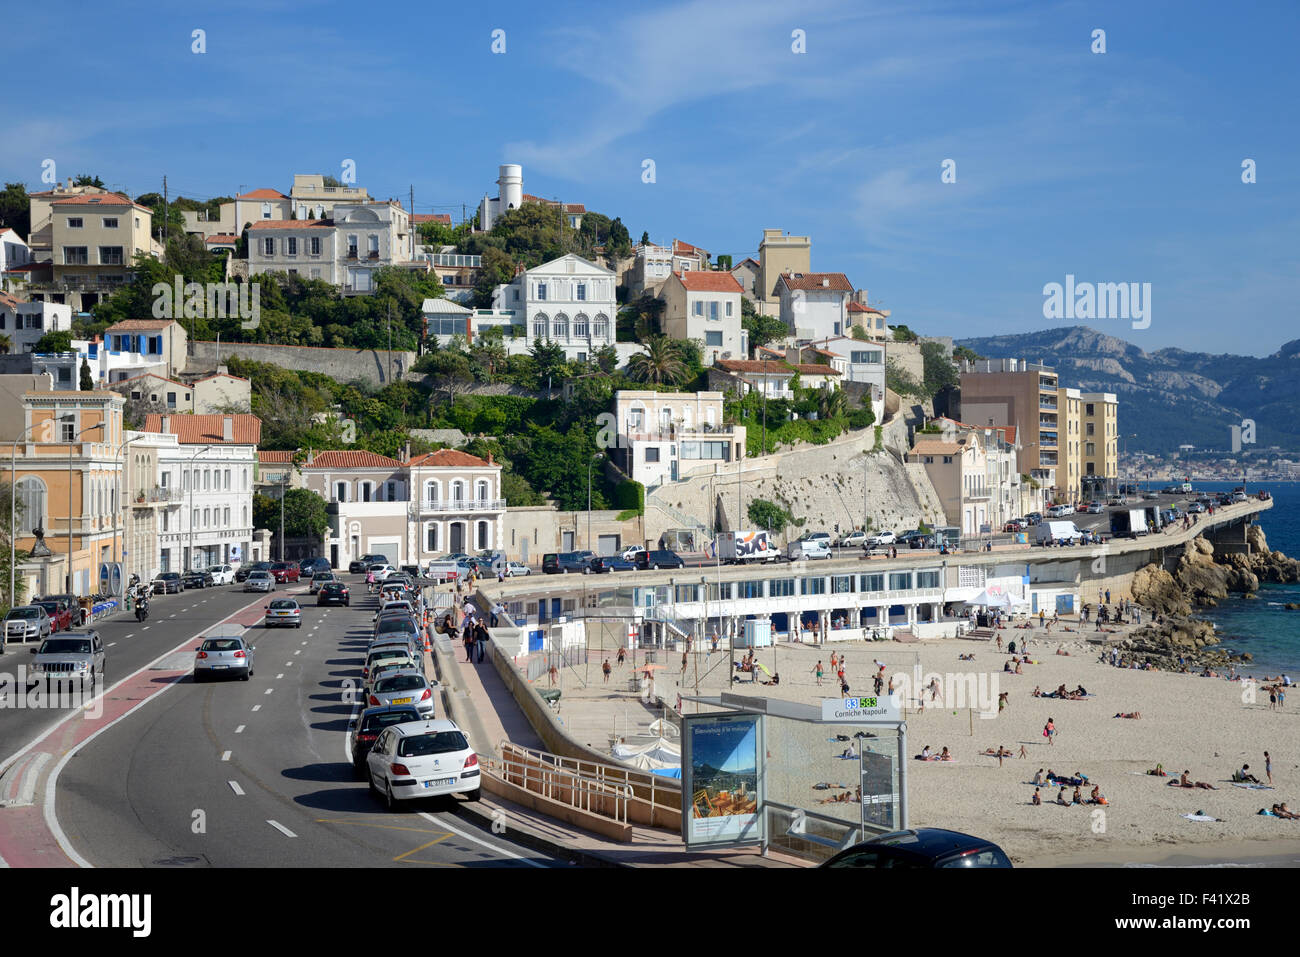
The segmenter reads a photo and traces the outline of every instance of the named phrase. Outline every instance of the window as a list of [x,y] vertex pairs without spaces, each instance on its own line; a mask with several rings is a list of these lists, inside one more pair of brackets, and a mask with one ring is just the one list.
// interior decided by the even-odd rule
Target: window
[[162,531],[165,532],[169,531],[170,522],[169,521],[170,515],[168,511],[164,510],[162,513]]
[[717,321],[719,318],[719,302],[715,300],[709,302],[709,311],[708,318],[712,321]]
[[262,219],[267,220],[272,219],[272,205],[269,201],[262,204]]
[[537,289],[536,300],[543,301],[547,300],[547,282],[537,282]]
[[309,242],[309,253],[313,256],[319,256],[321,253],[321,241],[319,237],[310,237]]
[[167,404],[169,408],[174,408],[176,403],[176,392],[167,392]]
[[69,217],[67,221],[67,227],[71,229],[78,229],[83,228],[83,219],[80,217]]
[[80,246],[64,246],[64,265],[88,265],[88,247]]
[[685,585],[676,585],[674,591],[674,600],[677,602],[695,602],[699,600],[699,585],[695,584],[687,584]]
[[702,300],[696,300],[694,304],[694,315],[702,317],[704,314],[704,304]]
[[274,256],[274,239],[270,237],[263,238],[263,254],[268,257]]
[[477,543],[476,547],[481,550],[490,548],[490,524],[484,520],[477,523]]
[[1087,403],[1085,406],[1085,415],[1090,416],[1094,415],[1094,403]]
[[842,576],[834,576],[832,579],[832,593],[849,593],[853,591],[854,579],[854,575],[846,575]]
[[733,302],[729,299],[725,304],[725,316],[729,318],[733,316]]
[[593,338],[602,340],[608,338],[608,319],[602,316],[596,318],[593,329]]
[[110,229],[116,229],[119,225],[119,221],[117,217],[103,217],[103,228]]
[[706,331],[705,337],[706,339],[706,346],[722,347],[723,343],[723,333],[720,331]]
[[379,254],[379,238],[377,234],[368,234],[368,251],[371,258],[378,258]]
[[801,593],[804,595],[818,595],[826,593],[826,579],[822,577],[812,577],[802,579],[802,586]]
[[425,532],[426,530],[426,551],[435,552],[438,550],[438,528],[436,524],[432,523],[426,523]]
[[193,509],[191,519],[191,528],[197,528],[199,523],[199,517],[200,513],[198,508]]
[[47,524],[46,503],[46,487],[41,479],[30,475],[19,480],[15,486],[15,496],[20,509],[21,529],[27,531],[38,527],[45,529]]
[[459,505],[464,502],[464,493],[465,487],[463,481],[457,480],[452,483],[450,488],[452,500]]
[[889,574],[889,587],[891,591],[908,590],[912,588],[912,576],[911,572],[895,572]]
[[650,447],[645,450],[645,460],[647,464],[656,463],[660,462],[660,449],[657,447]]
[[795,593],[795,579],[791,578],[775,579],[769,580],[769,597],[792,597]]
[[286,240],[286,254],[290,256],[297,256],[297,239],[294,237],[288,237]]
[[489,499],[489,483],[485,480],[481,480],[476,483],[476,501],[486,503]]
[[60,423],[61,429],[61,442],[73,442],[76,437],[76,423]]
[[228,529],[230,528],[231,516],[231,511],[229,507],[225,507],[223,511],[223,526]]
[[743,599],[764,598],[764,582],[760,580],[737,581],[737,597]]
[[341,481],[335,483],[335,492],[334,497],[336,501],[343,502],[348,501],[347,489],[348,489],[347,483]]
[[548,325],[548,321],[544,316],[535,320],[533,324],[533,335],[534,339],[544,339],[547,337]]
[[709,583],[707,589],[707,599],[711,601],[724,600],[730,600],[732,597],[732,582],[722,582],[720,583]]
[[211,527],[211,508],[203,508],[203,523],[202,527],[206,528]]
[[357,258],[358,252],[358,237],[355,235],[347,235],[347,257],[353,259]]
[[424,489],[424,500],[428,505],[436,504],[439,500],[439,487],[436,481],[430,480],[425,482]]
[[359,500],[363,502],[368,502],[372,501],[372,483],[368,481],[363,481],[359,483]]
[[580,315],[575,318],[573,325],[573,334],[575,338],[584,339],[589,338],[589,322],[587,316]]
[[929,571],[918,571],[916,574],[916,588],[936,589],[941,587],[940,578],[940,572],[936,570]]
[[224,474],[223,487],[227,490],[232,490],[231,475],[231,469],[224,469]]
[[586,301],[587,297],[587,288],[585,283],[580,282],[576,284],[576,300],[581,301]]
[[567,339],[568,335],[568,324],[567,317],[561,315],[556,317],[552,324],[553,328],[552,336],[556,339]]
[[876,573],[874,574],[863,574],[859,576],[859,592],[878,592],[884,590],[884,577],[883,573]]

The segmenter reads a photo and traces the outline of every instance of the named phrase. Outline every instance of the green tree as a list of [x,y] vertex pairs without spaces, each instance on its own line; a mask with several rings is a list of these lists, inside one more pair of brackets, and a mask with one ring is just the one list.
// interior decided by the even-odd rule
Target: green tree
[[412,370],[426,375],[430,384],[434,389],[446,392],[448,405],[454,407],[456,395],[465,391],[473,381],[473,376],[469,357],[457,349],[451,348],[444,348],[425,354],[415,364]]
[[923,364],[923,384],[926,395],[932,397],[946,387],[956,387],[959,383],[958,372],[941,343],[931,341],[921,344]]
[[749,299],[742,297],[742,326],[748,333],[749,346],[752,351],[773,341],[784,338],[790,334],[789,327],[777,317],[762,315],[758,313]]
[[3,192],[0,192],[0,226],[10,227],[25,240],[30,240],[30,200],[24,185],[20,183],[6,183]]
[[[284,526],[286,538],[301,538],[320,541],[329,525],[326,501],[311,489],[291,488],[284,489]],[[253,498],[254,527],[270,529],[278,537],[280,526],[281,503],[279,499],[257,494]]]
[[563,348],[555,343],[537,337],[530,351],[535,367],[536,389],[551,388],[558,382],[562,381],[567,372],[567,364]]
[[79,385],[80,391],[93,391],[95,387],[89,364],[88,359],[83,358],[80,369]]
[[476,377],[488,382],[496,381],[498,374],[504,370],[508,356],[503,345],[504,332],[500,326],[491,326],[478,336],[470,350],[471,364]]
[[768,500],[755,498],[749,502],[747,508],[747,514],[749,522],[756,527],[767,530],[782,530],[794,520],[788,511],[775,503]]
[[0,334],[0,354],[8,354],[11,352],[13,345],[13,340],[8,334]]
[[924,385],[916,380],[913,376],[896,363],[894,359],[886,358],[886,387],[900,396],[907,396],[920,397],[924,395]]
[[40,353],[60,353],[72,351],[72,333],[65,330],[47,332],[33,345],[33,352]]
[[966,361],[973,362],[985,358],[974,350],[965,346],[956,346],[953,351],[953,359],[958,362]]
[[848,408],[847,394],[839,388],[821,389],[817,397],[818,415],[820,419],[833,419],[847,414]]
[[516,262],[503,250],[494,246],[488,246],[483,248],[480,254],[482,258],[482,268],[473,288],[473,305],[478,308],[490,308],[494,305],[492,300],[495,289],[501,284],[510,282],[514,277],[516,269]]
[[918,338],[917,334],[913,332],[905,325],[900,324],[892,326],[892,330],[894,341],[903,342],[915,342]]
[[851,328],[851,335],[854,340],[861,341],[870,341],[870,337],[866,330],[860,325],[853,325]]
[[644,351],[631,357],[627,365],[627,375],[632,381],[659,384],[674,384],[680,382],[687,374],[687,365],[683,362],[681,344],[665,336],[650,336],[643,344]]
[[103,189],[105,185],[103,181],[98,175],[80,174],[75,179],[73,185],[78,187],[87,186]]

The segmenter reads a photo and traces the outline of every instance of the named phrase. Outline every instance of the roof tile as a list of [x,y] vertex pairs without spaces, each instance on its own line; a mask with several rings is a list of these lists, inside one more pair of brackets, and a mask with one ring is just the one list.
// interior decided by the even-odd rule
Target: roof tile
[[[785,284],[789,289],[811,291],[825,289],[852,292],[854,288],[844,273],[802,273],[798,274],[782,273],[779,282]],[[823,280],[827,281],[829,285],[823,285]]]
[[411,467],[449,467],[472,468],[495,467],[493,464],[473,455],[454,449],[441,449],[417,457],[409,463]]
[[177,436],[180,443],[185,445],[218,444],[256,445],[260,442],[262,422],[257,416],[246,413],[233,414],[229,416],[233,421],[232,440],[223,439],[225,414],[167,414],[168,426],[165,434],[162,425],[163,414],[151,413],[146,416],[144,431]]
[[395,459],[365,450],[327,450],[314,453],[313,457],[302,467],[313,469],[402,469],[402,463]]

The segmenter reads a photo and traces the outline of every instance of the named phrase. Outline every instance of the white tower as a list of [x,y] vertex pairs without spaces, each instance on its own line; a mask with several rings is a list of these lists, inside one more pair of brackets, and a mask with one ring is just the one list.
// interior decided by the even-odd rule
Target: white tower
[[498,192],[499,204],[498,215],[503,214],[508,210],[519,208],[522,204],[522,169],[520,165],[508,164],[499,166]]

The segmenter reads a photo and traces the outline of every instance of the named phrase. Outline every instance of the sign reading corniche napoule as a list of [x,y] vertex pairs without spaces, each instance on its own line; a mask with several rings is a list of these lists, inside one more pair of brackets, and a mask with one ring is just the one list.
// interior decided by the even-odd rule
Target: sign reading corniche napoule
[[882,695],[827,699],[822,699],[822,721],[827,722],[860,723],[893,723],[901,720],[901,711],[899,703],[894,696]]

